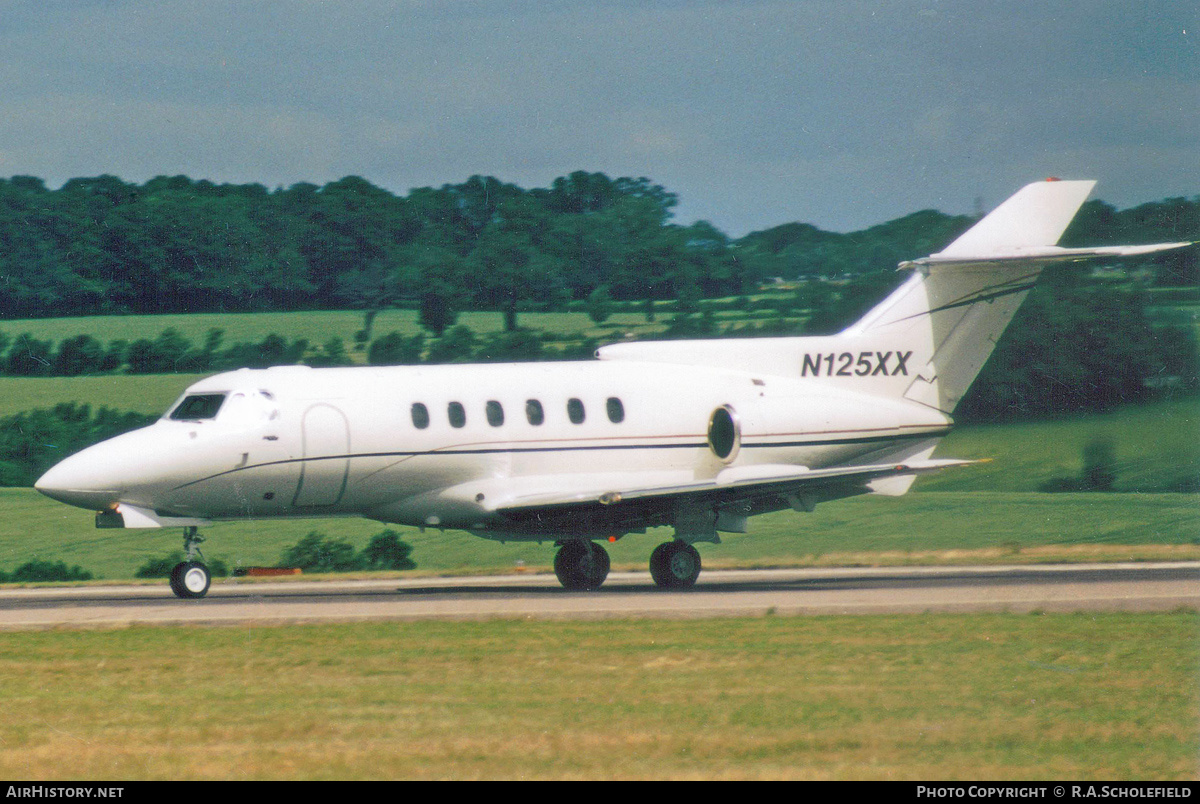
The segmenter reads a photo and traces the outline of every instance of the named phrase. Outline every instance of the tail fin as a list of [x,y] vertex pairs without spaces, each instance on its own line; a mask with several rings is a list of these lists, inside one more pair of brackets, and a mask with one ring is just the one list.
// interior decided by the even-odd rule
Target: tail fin
[[1096,181],[1069,181],[1047,180],[1026,185],[938,254],[949,257],[977,257],[981,255],[1008,253],[1018,249],[1036,248],[1055,245],[1094,187]]
[[598,351],[601,359],[625,359],[715,367],[805,378],[866,393],[905,398],[951,414],[990,356],[998,340],[1044,268],[1049,264],[1105,256],[1128,256],[1190,245],[1186,243],[1071,249],[1055,246],[1096,182],[1047,180],[1025,186],[940,252],[899,266],[914,273],[905,283],[849,328],[835,336],[614,344]]
[[1025,186],[943,250],[922,260],[902,263],[900,268],[914,271],[914,277],[842,334],[845,338],[901,344],[912,349],[915,378],[904,378],[892,391],[947,413],[953,411],[989,358],[1000,337],[1046,265],[1105,256],[1125,256],[1188,245],[1184,243],[1068,249],[1055,245],[1095,185],[1095,181],[1061,181],[1053,179]]

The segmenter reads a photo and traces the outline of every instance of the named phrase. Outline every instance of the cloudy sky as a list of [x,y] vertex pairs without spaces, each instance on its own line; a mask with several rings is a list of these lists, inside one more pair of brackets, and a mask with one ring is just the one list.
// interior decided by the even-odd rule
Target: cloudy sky
[[1122,208],[1170,196],[1200,195],[1200,4],[1196,0],[1029,2],[882,0],[502,0],[488,1],[312,0],[0,0],[0,176],[38,175],[54,188],[71,177],[113,174],[136,183],[163,174],[274,187],[358,175],[400,194],[484,174],[531,188],[578,169],[653,179],[679,195],[678,222],[707,219],[732,236],[795,220],[847,232],[931,206],[953,214],[991,207],[1027,181],[1050,176],[1099,179],[1098,196]]

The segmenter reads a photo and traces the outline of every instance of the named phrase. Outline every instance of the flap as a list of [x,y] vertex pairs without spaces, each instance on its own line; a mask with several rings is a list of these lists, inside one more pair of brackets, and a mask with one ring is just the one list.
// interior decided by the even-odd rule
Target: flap
[[[784,494],[802,490],[807,486],[827,485],[831,482],[854,481],[866,482],[883,477],[923,474],[949,467],[972,464],[977,461],[925,459],[898,464],[882,464],[813,469],[801,466],[768,464],[727,468],[710,479],[684,479],[679,472],[662,472],[658,478],[643,475],[634,483],[632,476],[623,474],[562,476],[539,478],[514,478],[503,481],[489,481],[497,484],[497,496],[487,495],[491,510],[502,512],[586,504],[617,505],[626,501],[673,497],[718,495],[726,500],[772,493]],[[477,490],[481,484],[463,484]]]

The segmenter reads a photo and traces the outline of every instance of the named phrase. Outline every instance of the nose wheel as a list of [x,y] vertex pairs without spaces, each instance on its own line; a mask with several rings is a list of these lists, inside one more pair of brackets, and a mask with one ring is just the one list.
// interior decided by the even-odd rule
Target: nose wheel
[[[203,562],[203,556],[198,546],[205,539],[199,535],[195,526],[184,528],[184,547],[188,558],[174,567],[170,575],[170,588],[176,596],[182,599],[198,599],[204,597],[208,590],[211,582],[211,573]],[[198,555],[201,560],[195,560]]]
[[204,597],[210,587],[211,577],[209,570],[202,562],[181,562],[173,568],[170,578],[170,587],[176,596],[183,599],[196,599]]

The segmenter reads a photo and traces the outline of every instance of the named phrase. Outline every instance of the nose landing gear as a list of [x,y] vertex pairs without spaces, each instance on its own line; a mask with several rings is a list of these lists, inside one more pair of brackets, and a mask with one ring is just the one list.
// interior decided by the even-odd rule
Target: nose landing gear
[[[182,599],[198,599],[204,597],[208,590],[211,582],[211,575],[207,567],[203,562],[203,556],[198,546],[205,539],[199,535],[195,526],[189,526],[184,528],[184,546],[187,556],[186,560],[176,565],[172,570],[170,576],[170,587],[175,595]],[[200,557],[200,561],[195,560],[196,556]]]

